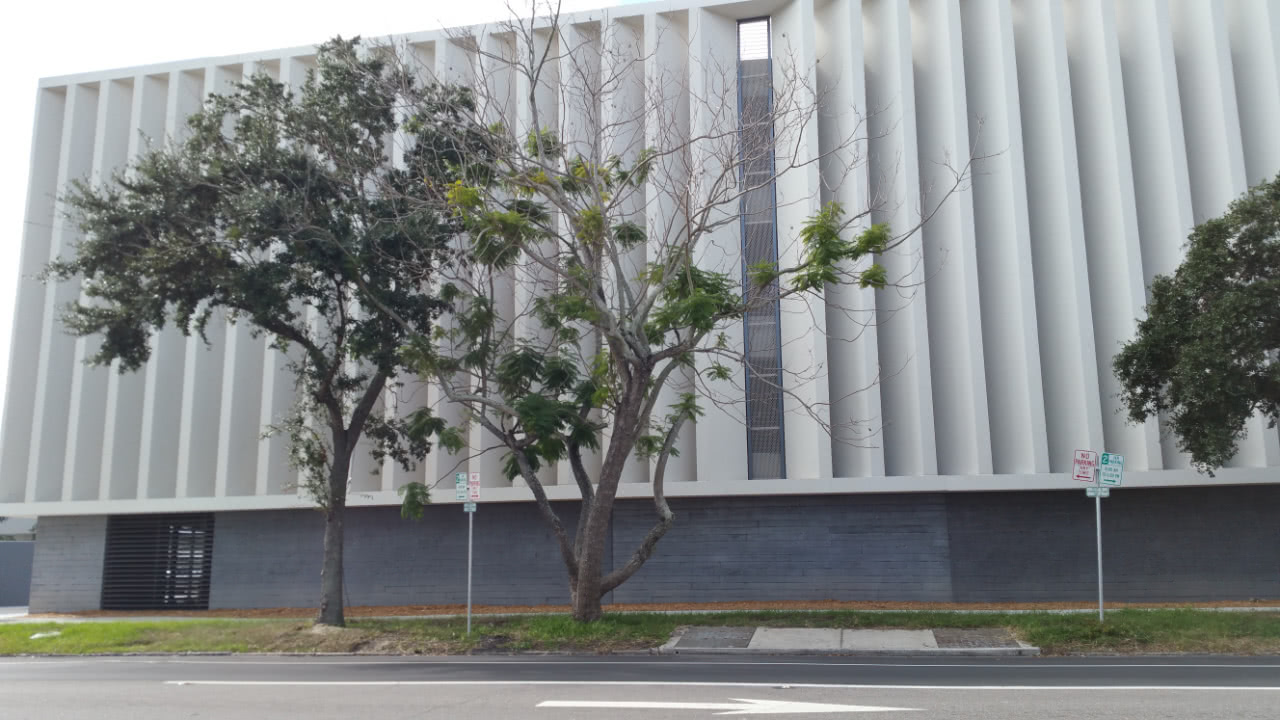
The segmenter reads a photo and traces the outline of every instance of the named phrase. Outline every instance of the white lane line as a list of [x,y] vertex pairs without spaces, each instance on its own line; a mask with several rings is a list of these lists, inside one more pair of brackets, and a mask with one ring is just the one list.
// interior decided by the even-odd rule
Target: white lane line
[[[1280,664],[1208,663],[1192,664],[1162,663],[1106,663],[1098,664],[1076,663],[1048,663],[1041,661],[1013,664],[942,663],[863,663],[766,661],[762,662],[654,660],[605,662],[608,667],[659,666],[809,667],[888,668],[970,668],[1016,670],[1052,670],[1056,669],[1169,668],[1280,669]],[[240,656],[219,656],[210,659],[155,657],[96,657],[89,660],[51,658],[44,660],[9,662],[0,660],[0,664],[60,664],[93,662],[147,664],[325,666],[369,666],[373,665],[414,666],[438,665],[443,666],[577,665],[602,666],[601,660],[486,660],[464,661],[445,659],[400,660],[396,659],[376,660],[340,659],[292,660],[244,659]]]
[[1199,691],[1280,691],[1280,687],[1232,686],[1129,685],[1123,686],[1089,685],[1061,686],[1043,685],[928,685],[804,683],[706,682],[593,681],[480,680],[400,681],[232,681],[210,680],[168,680],[165,685],[192,686],[261,686],[336,687],[455,686],[579,686],[664,687],[702,687],[839,689],[878,690],[974,690],[997,691],[1096,691],[1109,690],[1132,691],[1159,691],[1176,690]]
[[875,712],[919,711],[919,708],[906,708],[772,700],[732,699],[732,702],[724,703],[648,701],[544,701],[537,704],[536,708],[624,709],[707,710],[723,711],[716,715],[807,714],[851,713]]

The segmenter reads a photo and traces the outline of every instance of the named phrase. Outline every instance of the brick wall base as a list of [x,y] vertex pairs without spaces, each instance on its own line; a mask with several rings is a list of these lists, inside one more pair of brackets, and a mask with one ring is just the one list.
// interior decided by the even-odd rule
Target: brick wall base
[[[1080,491],[702,498],[673,500],[676,524],[641,571],[606,599],[610,602],[699,602],[753,600],[909,600],[950,602],[1088,600],[1096,597],[1094,506]],[[1280,489],[1280,485],[1117,490],[1103,504],[1106,597],[1116,601],[1201,601],[1280,597]],[[397,508],[351,508],[347,524],[346,590],[348,605],[440,604],[465,602],[466,516],[457,505],[430,507],[421,521],[401,520]],[[322,517],[314,511],[220,512],[216,519],[211,608],[309,607],[318,603]],[[473,601],[478,604],[567,603],[568,587],[558,548],[532,504],[482,504],[475,518]],[[42,518],[35,559],[32,612],[97,608],[105,518]],[[616,507],[610,553],[613,566],[622,565],[653,520],[649,501],[620,501]],[[575,527],[575,503],[558,505],[567,527]]]

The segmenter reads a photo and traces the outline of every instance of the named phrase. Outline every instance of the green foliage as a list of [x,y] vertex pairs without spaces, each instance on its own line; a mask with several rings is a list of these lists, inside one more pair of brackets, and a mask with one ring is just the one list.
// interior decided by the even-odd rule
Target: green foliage
[[1152,281],[1146,319],[1139,320],[1137,334],[1114,358],[1114,369],[1123,387],[1122,397],[1132,421],[1140,422],[1164,412],[1181,448],[1206,472],[1225,464],[1234,454],[1249,417],[1259,411],[1269,418],[1272,428],[1280,414],[1280,298],[1280,182],[1279,178],[1250,189],[1221,216],[1197,226],[1189,237],[1186,258],[1173,275],[1159,276]]
[[[200,334],[224,316],[246,323],[287,352],[304,400],[278,429],[290,434],[293,459],[306,473],[320,503],[329,502],[322,489],[334,461],[347,456],[347,423],[374,439],[378,454],[409,465],[430,447],[410,434],[402,419],[361,416],[360,403],[405,367],[400,350],[410,336],[427,336],[450,300],[427,291],[427,279],[452,259],[448,241],[464,228],[457,219],[409,199],[429,186],[467,189],[466,178],[484,174],[468,171],[457,139],[441,140],[436,132],[441,117],[453,117],[470,102],[464,91],[436,86],[424,90],[403,127],[397,127],[398,88],[413,82],[373,54],[361,54],[358,40],[335,39],[319,48],[316,69],[295,93],[261,73],[224,95],[214,95],[189,120],[186,140],[145,153],[131,167],[100,186],[77,183],[65,199],[85,235],[71,256],[50,264],[46,275],[66,282],[83,276],[84,299],[65,309],[64,322],[75,335],[99,335],[104,339],[91,361],[104,365],[118,360],[123,370],[136,370],[149,358],[151,334],[171,324],[186,333]],[[401,170],[392,168],[386,158],[387,140],[399,131],[416,132],[419,140]]]
[[[883,252],[891,238],[887,224],[876,224],[866,229],[853,241],[843,238],[843,210],[838,202],[830,202],[802,226],[800,237],[804,250],[801,266],[789,277],[792,289],[803,292],[820,290],[829,284],[841,283],[841,266],[873,254]],[[874,263],[859,274],[859,286],[881,288],[887,283],[884,268]],[[765,266],[759,269],[758,285],[771,283],[778,273]]]
[[402,499],[401,510],[401,517],[407,519],[421,520],[426,506],[430,503],[430,490],[426,484],[419,482],[410,482],[397,489]]

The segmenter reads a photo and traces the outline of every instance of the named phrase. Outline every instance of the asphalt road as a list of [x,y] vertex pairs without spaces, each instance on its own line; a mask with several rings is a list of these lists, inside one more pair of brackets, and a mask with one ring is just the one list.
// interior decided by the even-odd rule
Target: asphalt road
[[1080,718],[1280,718],[1280,658],[1082,658],[930,659],[755,657],[519,657],[421,658],[320,657],[0,659],[0,718],[98,718],[102,720],[167,720],[190,717],[259,720],[270,718],[398,718],[648,720],[765,714],[796,717],[895,716],[926,719]]

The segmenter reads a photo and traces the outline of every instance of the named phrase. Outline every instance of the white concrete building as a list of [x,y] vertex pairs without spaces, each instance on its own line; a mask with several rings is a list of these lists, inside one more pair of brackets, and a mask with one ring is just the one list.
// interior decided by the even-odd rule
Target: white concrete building
[[[768,19],[766,52],[795,62],[832,101],[867,113],[865,162],[852,182],[828,189],[819,163],[778,183],[775,254],[795,253],[794,228],[824,201],[886,200],[872,217],[900,227],[936,205],[945,160],[980,155],[969,190],[951,198],[905,252],[882,258],[891,273],[916,281],[916,292],[832,289],[824,307],[777,314],[781,363],[820,369],[798,395],[829,406],[830,417],[868,420],[872,436],[829,436],[799,404],[784,400],[776,457],[748,460],[751,426],[712,411],[689,431],[668,492],[682,517],[648,569],[615,593],[615,599],[886,598],[950,600],[1089,596],[1089,575],[1074,567],[1089,559],[1093,509],[1067,473],[1076,447],[1124,454],[1125,484],[1111,501],[1115,593],[1133,598],[1280,597],[1273,512],[1280,499],[1280,433],[1255,419],[1235,461],[1212,478],[1197,474],[1155,423],[1130,425],[1122,414],[1110,358],[1134,331],[1151,277],[1176,268],[1190,227],[1221,212],[1244,189],[1280,172],[1280,6],[1267,0],[671,0],[578,14],[561,20],[562,36],[647,58],[639,86],[665,72],[683,73],[696,88],[706,67],[751,61],[738,46],[741,21]],[[55,313],[80,292],[73,283],[45,286],[33,279],[45,263],[72,249],[77,235],[54,199],[69,180],[106,178],[154,141],[177,137],[203,97],[257,71],[297,84],[312,63],[313,47],[45,78],[38,92],[19,292],[0,450],[0,515],[40,516],[32,608],[98,608],[110,582],[111,526],[127,515],[200,513],[208,522],[207,548],[195,552],[213,606],[309,604],[318,590],[319,522],[293,487],[282,439],[260,440],[261,428],[289,407],[293,385],[280,356],[241,326],[211,327],[212,348],[174,331],[157,335],[146,370],[127,375],[83,365],[96,340],[66,335]],[[367,459],[354,473],[347,578],[353,604],[444,602],[458,586],[439,581],[461,513],[443,491],[424,527],[392,520],[405,472]],[[561,601],[567,597],[552,542],[494,534],[488,601]],[[502,531],[542,534],[527,491],[487,473],[483,509]],[[470,60],[456,30],[397,37],[442,78]],[[843,111],[819,114],[803,146],[817,156],[859,119]],[[623,504],[614,523],[620,554],[643,522],[644,504]],[[431,456],[419,472],[427,480],[453,471],[455,458]],[[865,328],[832,309],[853,304],[876,319]],[[578,497],[572,480],[547,489],[556,501]],[[645,498],[649,484],[631,481],[619,497]],[[682,126],[646,130],[685,133],[702,120],[685,112]],[[503,42],[500,32],[465,30],[485,42]],[[1216,554],[1207,554],[1200,537],[1216,539]]]

